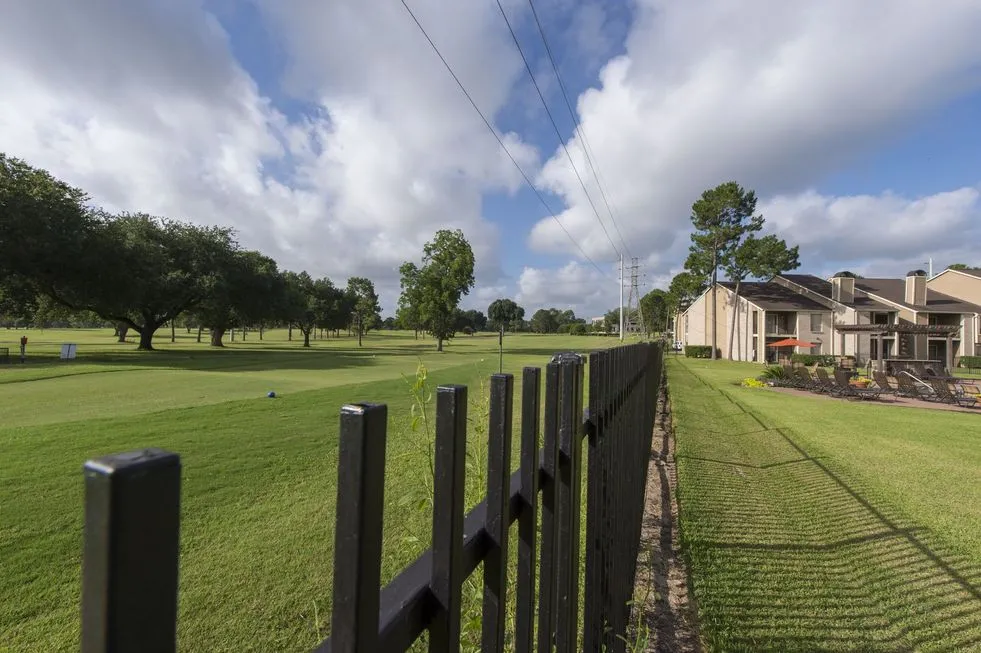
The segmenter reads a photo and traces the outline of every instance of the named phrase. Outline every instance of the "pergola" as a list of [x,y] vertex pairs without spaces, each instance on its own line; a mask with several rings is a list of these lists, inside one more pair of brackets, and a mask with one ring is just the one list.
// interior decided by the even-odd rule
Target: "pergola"
[[948,370],[953,369],[953,338],[960,333],[960,326],[956,325],[885,324],[852,324],[834,323],[834,329],[841,333],[866,333],[877,338],[878,367],[880,371],[885,371],[885,360],[883,356],[883,336],[889,334],[905,334],[946,336],[946,359],[945,363]]

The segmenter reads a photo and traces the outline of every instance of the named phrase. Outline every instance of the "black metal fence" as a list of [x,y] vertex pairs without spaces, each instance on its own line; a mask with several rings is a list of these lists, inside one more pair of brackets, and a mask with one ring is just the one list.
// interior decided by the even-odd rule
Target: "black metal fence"
[[[514,376],[498,373],[491,378],[487,494],[484,500],[464,515],[464,480],[468,387],[439,386],[437,394],[432,546],[384,587],[380,588],[387,411],[386,405],[347,405],[341,410],[331,636],[315,650],[336,653],[404,651],[426,630],[432,653],[460,649],[462,586],[483,561],[482,651],[504,651],[507,610],[514,609],[514,639],[506,647],[517,652],[625,651],[644,505],[644,494],[663,353],[661,344],[642,343],[592,353],[589,357],[589,410],[583,412],[585,360],[577,354],[557,354],[545,368],[544,402],[541,397],[541,368],[525,368],[522,374],[519,470],[510,473]],[[181,461],[176,454],[150,449],[92,460],[85,464],[86,490],[82,590],[82,653],[113,651],[174,652],[176,645]],[[509,527],[519,521],[513,601],[508,598]],[[583,437],[587,437],[586,540],[581,542]],[[584,604],[580,622],[580,559],[585,550]]]

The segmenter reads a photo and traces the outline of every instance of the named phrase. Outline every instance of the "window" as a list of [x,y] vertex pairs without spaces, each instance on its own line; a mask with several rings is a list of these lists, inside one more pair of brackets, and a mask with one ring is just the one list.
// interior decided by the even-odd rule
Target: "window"
[[885,312],[875,312],[870,316],[872,317],[871,322],[873,324],[878,324],[887,325],[891,323],[890,314]]
[[757,335],[759,326],[759,311],[753,311],[752,318],[752,331],[753,335]]
[[813,333],[822,333],[822,326],[823,314],[816,314],[812,313],[810,316],[810,331]]

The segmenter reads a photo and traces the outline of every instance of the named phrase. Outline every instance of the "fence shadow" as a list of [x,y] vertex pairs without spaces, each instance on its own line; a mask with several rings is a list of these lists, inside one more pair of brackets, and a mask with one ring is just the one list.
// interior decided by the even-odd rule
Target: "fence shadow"
[[[828,650],[897,651],[922,650],[962,651],[981,649],[981,562],[957,553],[922,525],[909,521],[844,478],[828,461],[808,455],[790,428],[769,428],[737,438],[702,438],[692,452],[683,454],[684,482],[697,487],[697,498],[687,506],[685,540],[696,575],[695,587],[704,632],[719,650],[823,651]],[[705,411],[717,405],[729,411],[739,402],[729,403],[694,383],[687,390],[705,399]],[[763,420],[747,412],[743,419],[729,414],[724,421],[751,424]]]

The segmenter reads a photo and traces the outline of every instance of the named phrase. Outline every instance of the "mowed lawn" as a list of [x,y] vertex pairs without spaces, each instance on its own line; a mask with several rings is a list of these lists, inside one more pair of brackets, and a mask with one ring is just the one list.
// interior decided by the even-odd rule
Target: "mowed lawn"
[[[429,369],[428,384],[461,383],[470,385],[471,430],[468,440],[468,508],[484,495],[487,402],[480,383],[498,370],[497,335],[458,336],[439,354],[432,339],[414,339],[411,333],[369,334],[362,349],[353,338],[317,340],[309,350],[287,340],[285,331],[267,332],[260,344],[255,333],[216,352],[183,332],[172,345],[169,333],[159,332],[156,352],[134,352],[134,344],[115,345],[110,331],[29,331],[29,361],[0,367],[0,651],[77,651],[79,636],[79,594],[83,513],[82,462],[93,457],[155,445],[181,454],[183,464],[179,644],[186,651],[306,651],[329,631],[339,408],[347,402],[371,401],[389,404],[383,577],[387,581],[430,543],[428,434],[411,426],[411,383],[420,362]],[[612,339],[511,334],[505,338],[505,371],[515,373],[515,416],[520,415],[520,372],[525,364],[544,367],[553,351],[613,346]],[[62,342],[78,343],[78,359],[70,363],[56,360]],[[14,353],[22,331],[3,331],[0,342]],[[276,399],[265,398],[269,389],[279,393]]]
[[759,374],[759,365],[671,358],[668,373],[676,431],[682,538],[689,559],[703,637],[713,651],[981,651],[981,415],[906,408],[784,394],[770,389],[739,388],[739,379]]

